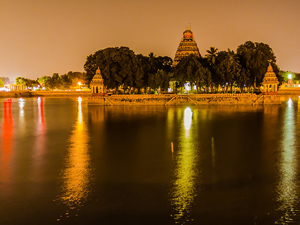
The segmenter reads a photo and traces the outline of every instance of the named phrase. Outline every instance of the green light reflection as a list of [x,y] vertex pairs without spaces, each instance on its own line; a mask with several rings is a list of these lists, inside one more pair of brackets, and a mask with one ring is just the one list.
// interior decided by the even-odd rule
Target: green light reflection
[[280,166],[280,178],[279,183],[277,188],[278,194],[278,198],[279,206],[278,210],[284,213],[278,221],[276,221],[276,224],[286,224],[291,223],[296,215],[297,210],[295,208],[299,200],[299,182],[296,176],[298,169],[296,154],[296,148],[295,139],[296,141],[295,132],[295,119],[293,103],[291,99],[289,99],[288,104],[285,115],[283,132],[282,149],[283,149],[281,157]]

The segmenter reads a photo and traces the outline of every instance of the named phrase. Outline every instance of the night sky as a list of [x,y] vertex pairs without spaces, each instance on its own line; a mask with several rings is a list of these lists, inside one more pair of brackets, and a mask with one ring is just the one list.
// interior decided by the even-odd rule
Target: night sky
[[9,77],[12,81],[18,76],[34,79],[55,73],[63,74],[69,71],[84,71],[83,67],[87,56],[98,50],[110,47],[128,46],[136,53],[147,55],[152,52],[156,55],[169,56],[173,59],[184,30],[190,25],[202,56],[206,55],[206,50],[213,46],[221,50],[231,49],[236,50],[239,45],[249,40],[255,42],[262,42],[270,45],[277,58],[277,63],[281,69],[300,73],[299,55],[300,51],[300,0],[191,0],[187,1],[179,0],[61,0],[46,1],[42,0],[0,0],[0,77]]

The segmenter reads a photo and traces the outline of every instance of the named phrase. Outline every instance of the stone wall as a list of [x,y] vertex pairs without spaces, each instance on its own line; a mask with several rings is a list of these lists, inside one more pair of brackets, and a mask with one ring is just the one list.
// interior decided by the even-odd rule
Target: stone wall
[[298,87],[294,87],[296,88],[280,88],[278,92],[279,95],[300,95],[300,88]]
[[89,97],[91,96],[91,92],[89,91],[11,91],[7,92],[5,91],[1,91],[0,93],[0,97],[18,97],[16,98],[23,97],[39,97],[37,96],[46,97],[80,97],[78,96],[85,97]]
[[34,91],[30,92],[32,96],[41,96],[45,97],[49,96],[54,97],[68,97],[68,96],[72,97],[85,96],[87,97],[91,95],[91,91]]
[[244,105],[267,104],[281,104],[280,97],[277,95],[267,95],[245,94],[195,94],[187,95],[164,94],[160,95],[113,95],[108,97],[98,96],[93,96],[88,99],[88,104],[103,105],[159,105],[163,106],[172,105]]

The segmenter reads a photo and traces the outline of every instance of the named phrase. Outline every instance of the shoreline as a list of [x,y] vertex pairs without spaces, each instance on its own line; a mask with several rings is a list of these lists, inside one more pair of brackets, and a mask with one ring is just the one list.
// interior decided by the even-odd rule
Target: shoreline
[[[92,96],[91,91],[12,91],[8,92],[0,92],[0,98],[9,98],[32,97],[58,97],[56,98],[65,97],[81,97],[88,101],[88,105],[107,105],[114,106],[118,105],[122,106],[129,105],[129,106],[136,105],[159,105],[163,106],[174,105],[272,105],[281,104],[280,96],[291,95],[291,92],[282,91],[275,95],[260,95],[247,93],[237,94],[142,94],[122,95],[100,96]],[[293,91],[293,95],[300,95],[300,91]]]

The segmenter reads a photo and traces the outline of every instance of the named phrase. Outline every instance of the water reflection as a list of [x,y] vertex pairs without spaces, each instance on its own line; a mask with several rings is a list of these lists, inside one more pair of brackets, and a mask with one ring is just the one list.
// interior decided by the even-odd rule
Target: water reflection
[[70,144],[69,146],[67,159],[65,164],[65,168],[62,173],[63,184],[61,188],[62,190],[62,194],[60,200],[71,209],[79,209],[82,205],[87,199],[89,195],[90,187],[90,160],[89,151],[89,137],[87,127],[84,121],[82,112],[81,97],[78,100],[78,116],[72,133],[69,140]]
[[196,152],[195,143],[193,131],[193,113],[191,109],[187,107],[184,112],[183,124],[182,125],[181,134],[179,140],[179,148],[175,158],[176,161],[175,178],[173,183],[173,187],[171,191],[172,198],[171,203],[175,211],[173,215],[175,222],[183,224],[190,220],[190,211],[196,195],[196,188],[195,184],[196,176]]
[[42,168],[43,160],[42,156],[43,156],[45,152],[46,134],[46,127],[44,115],[44,102],[43,98],[39,97],[37,99],[37,117],[38,115],[36,126],[36,136],[37,136],[34,150],[35,149],[33,157],[34,159],[33,163],[33,167],[35,168],[34,172],[34,176],[36,175],[42,177],[41,168]]
[[[0,179],[1,183],[6,183],[9,181],[12,170],[11,166],[12,158],[13,147],[14,139],[13,141],[14,129],[13,125],[14,126],[11,106],[12,108],[12,102],[10,101],[3,101],[3,106],[4,110],[2,126],[1,140],[0,151]],[[6,190],[7,189],[2,189],[2,195],[4,190]]]
[[282,152],[280,166],[280,178],[278,186],[278,200],[280,204],[278,210],[284,213],[276,223],[277,224],[286,224],[291,223],[296,215],[296,207],[299,200],[299,182],[296,176],[298,168],[296,153],[295,134],[295,117],[294,112],[293,101],[289,98],[287,105],[285,114],[283,131],[282,148]]
[[18,101],[19,107],[19,111],[20,119],[23,124],[24,120],[23,122],[24,119],[24,112],[25,100],[21,98],[19,98]]

